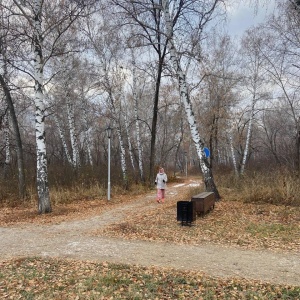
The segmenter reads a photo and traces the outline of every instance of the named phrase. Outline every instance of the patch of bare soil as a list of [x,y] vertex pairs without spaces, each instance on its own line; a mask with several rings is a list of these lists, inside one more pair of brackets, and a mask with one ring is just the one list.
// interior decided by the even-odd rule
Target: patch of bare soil
[[[275,243],[276,239],[272,239],[272,230],[284,230],[279,225],[268,229],[271,237],[251,233],[251,229],[259,233],[260,225],[256,229],[255,224],[263,224],[258,222],[265,214],[265,218],[270,217],[266,207],[258,215],[255,207],[248,207],[253,214],[248,221],[249,211],[243,214],[234,207],[235,217],[226,210],[226,202],[217,203],[215,210],[204,218],[198,219],[194,226],[186,227],[177,223],[174,203],[186,195],[191,183],[187,182],[183,185],[173,184],[168,187],[168,203],[163,205],[155,203],[155,190],[151,193],[126,201],[112,201],[108,204],[101,201],[85,201],[55,209],[53,214],[42,216],[37,215],[34,209],[23,210],[18,208],[10,209],[1,209],[0,229],[1,243],[0,252],[1,260],[7,260],[11,258],[33,256],[67,258],[83,260],[100,261],[134,264],[145,266],[161,266],[188,270],[203,271],[208,274],[216,277],[256,279],[267,282],[299,286],[300,270],[299,237],[294,229],[299,227],[299,210],[292,211],[287,222],[293,221],[295,227],[287,228],[294,237],[295,241],[287,239],[291,246],[287,248],[283,246],[284,241]],[[243,231],[247,233],[239,239],[244,242],[238,242],[239,232],[236,228],[244,226]],[[271,239],[271,243],[259,243],[255,246],[253,235],[261,241]],[[232,223],[226,232],[221,228]],[[273,216],[278,220],[281,216],[279,212]],[[271,246],[276,244],[277,251],[273,251]],[[219,225],[219,233],[213,232]],[[239,216],[243,223],[238,223]],[[227,231],[231,233],[226,235]],[[180,236],[179,240],[176,235]]]

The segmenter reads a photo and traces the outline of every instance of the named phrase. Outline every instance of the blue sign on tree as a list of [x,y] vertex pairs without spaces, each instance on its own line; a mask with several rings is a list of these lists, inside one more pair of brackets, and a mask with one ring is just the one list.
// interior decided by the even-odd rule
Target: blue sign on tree
[[206,158],[210,157],[210,150],[206,147],[204,147],[204,151]]

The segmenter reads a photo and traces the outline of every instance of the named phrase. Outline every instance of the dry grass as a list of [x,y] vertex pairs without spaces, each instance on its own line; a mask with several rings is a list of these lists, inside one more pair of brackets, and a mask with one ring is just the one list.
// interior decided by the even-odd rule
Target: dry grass
[[127,239],[137,239],[163,241],[168,241],[173,243],[188,244],[195,244],[212,243],[235,246],[250,249],[262,249],[299,251],[300,245],[300,207],[288,207],[269,204],[262,204],[244,203],[237,201],[227,201],[225,198],[216,204],[215,209],[204,217],[198,217],[196,221],[191,227],[187,226],[181,226],[180,222],[176,222],[176,203],[178,199],[167,200],[169,202],[154,211],[129,217],[122,222],[110,226],[100,231],[96,234],[120,237]]
[[166,268],[149,268],[119,264],[86,262],[40,258],[25,258],[0,263],[0,299],[47,299],[75,300],[98,299],[107,300],[111,299],[154,300],[182,299],[191,300],[212,300],[216,299],[247,300],[253,299],[266,300],[288,299],[300,300],[300,288],[296,287],[280,285],[274,285],[253,280],[235,279],[223,279],[210,277],[200,272],[187,272]]
[[[300,288],[296,287],[270,284],[252,280],[214,278],[198,272],[184,272],[171,269],[162,269],[104,263],[99,264],[88,262],[37,258],[23,258],[0,263],[0,298],[7,299],[173,299],[273,299],[300,299]],[[266,182],[258,179],[245,179],[241,182],[227,181],[218,177],[218,186],[224,199],[217,203],[215,209],[203,218],[198,218],[193,226],[182,226],[176,220],[176,204],[178,200],[188,199],[202,190],[190,188],[173,198],[169,197],[164,205],[158,205],[154,212],[141,213],[130,216],[122,222],[115,224],[96,234],[103,234],[131,239],[161,240],[177,243],[204,243],[208,242],[234,245],[238,247],[298,251],[300,246],[300,208],[296,206],[275,205],[261,201],[270,202],[270,195],[262,197],[253,194],[253,190],[262,188],[260,184],[266,187]],[[46,215],[38,215],[34,198],[25,205],[0,208],[0,225],[23,223],[54,223],[79,218],[87,218],[127,202],[138,201],[146,189],[137,187],[121,194],[122,189],[114,190],[111,202],[106,201],[106,194],[104,189],[97,187],[93,190],[79,188],[69,192],[61,189],[51,193],[53,201],[53,213]],[[290,196],[295,193],[294,182],[280,191],[290,191]],[[277,205],[283,200],[279,196]],[[249,187],[249,182],[253,182],[252,188]]]
[[[13,224],[30,223],[55,224],[63,221],[87,218],[98,215],[106,210],[110,210],[115,206],[134,201],[138,198],[145,194],[147,190],[142,187],[133,191],[134,192],[122,190],[122,194],[119,187],[112,187],[111,201],[107,201],[107,191],[104,189],[99,189],[99,194],[89,194],[87,189],[76,192],[76,190],[73,191],[60,189],[51,192],[51,197],[52,213],[48,214],[39,215],[37,208],[37,200],[34,198],[28,199],[24,202],[16,202],[7,204],[2,202],[2,207],[0,207],[0,226],[5,226]],[[96,186],[94,191],[98,192],[98,188]]]
[[[103,234],[123,237],[129,239],[145,239],[169,241],[179,243],[200,243],[209,242],[227,244],[248,248],[287,250],[297,251],[300,247],[300,206],[294,206],[280,205],[286,202],[279,196],[275,205],[270,203],[273,198],[266,193],[259,197],[255,190],[274,191],[270,186],[272,181],[277,183],[277,194],[288,194],[295,200],[293,204],[299,203],[294,193],[296,183],[291,181],[279,190],[279,182],[286,182],[281,174],[263,179],[259,173],[255,176],[241,179],[233,179],[228,176],[217,177],[219,189],[223,199],[216,204],[215,210],[202,218],[198,218],[193,227],[181,227],[176,220],[176,203],[180,200],[188,200],[194,195],[202,191],[204,187],[192,188],[185,188],[183,192],[175,197],[167,199],[167,203],[153,211],[142,214],[135,213],[134,217],[130,216],[121,223],[115,224],[96,234]],[[42,223],[57,223],[68,220],[84,218],[97,215],[118,205],[140,199],[148,190],[142,186],[134,186],[128,191],[113,186],[111,203],[106,200],[106,190],[96,186],[91,190],[77,188],[71,191],[57,190],[51,193],[53,209],[52,214],[42,215],[37,215],[36,200],[12,207],[6,206],[0,210],[0,225],[35,222]]]
[[216,175],[217,184],[222,195],[228,200],[236,200],[248,203],[265,203],[292,206],[300,206],[300,179],[296,176],[286,171],[276,171],[272,172],[268,172],[260,173],[256,172],[250,173],[238,178],[233,174]]

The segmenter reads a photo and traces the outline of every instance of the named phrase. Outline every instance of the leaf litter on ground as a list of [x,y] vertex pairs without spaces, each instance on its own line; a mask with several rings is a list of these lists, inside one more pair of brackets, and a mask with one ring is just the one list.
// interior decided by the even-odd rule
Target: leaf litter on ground
[[203,217],[197,217],[196,221],[190,226],[181,226],[181,222],[177,222],[177,209],[176,207],[178,199],[182,199],[187,198],[183,195],[178,195],[167,200],[163,205],[159,205],[156,210],[139,213],[136,211],[134,217],[128,216],[120,222],[115,223],[104,228],[94,231],[94,235],[104,235],[116,237],[121,237],[125,239],[134,239],[164,241],[182,244],[195,244],[212,243],[230,245],[250,249],[265,249],[281,251],[294,251],[298,252],[300,248],[300,207],[293,207],[279,206],[268,204],[261,204],[245,203],[238,201],[227,201],[226,198],[216,203],[215,209]]
[[0,299],[108,299],[182,299],[260,299],[287,299],[300,300],[300,287],[269,284],[254,280],[213,278],[201,272],[189,271],[181,271],[169,268],[145,267],[121,264],[114,264],[105,262],[99,263],[86,261],[66,260],[33,257],[0,262]]
[[[7,299],[165,299],[300,299],[300,287],[295,287],[263,283],[258,281],[233,278],[229,280],[211,277],[199,272],[186,272],[170,269],[145,268],[137,266],[106,263],[99,264],[85,261],[60,260],[44,258],[24,258],[0,262],[0,298]],[[177,201],[188,198],[190,191],[184,190],[176,196],[167,198],[166,203],[146,212],[133,211],[134,217],[128,216],[123,220],[103,229],[95,230],[90,234],[114,236],[131,239],[170,241],[176,243],[197,244],[205,242],[234,245],[238,247],[253,249],[266,249],[282,251],[299,251],[300,245],[300,207],[291,207],[262,204],[244,203],[240,201],[227,201],[226,197],[216,204],[215,209],[204,217],[198,217],[193,226],[182,226],[176,219],[176,205]],[[103,199],[78,201],[68,204],[55,206],[54,213],[47,215],[36,215],[36,208],[30,207],[1,208],[0,225],[5,226],[30,223],[45,224],[55,224],[63,221],[87,218],[112,209],[119,205],[140,200],[140,196],[130,197],[126,196],[119,196],[109,203]]]

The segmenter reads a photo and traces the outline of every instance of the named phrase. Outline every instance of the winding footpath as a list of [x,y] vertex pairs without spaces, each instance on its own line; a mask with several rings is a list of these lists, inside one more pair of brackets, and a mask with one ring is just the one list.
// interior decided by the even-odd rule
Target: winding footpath
[[[0,227],[0,260],[6,260],[18,257],[34,256],[76,259],[94,261],[105,261],[119,263],[133,264],[145,266],[157,266],[188,270],[202,271],[211,276],[229,278],[234,277],[258,280],[278,284],[284,284],[300,286],[300,253],[280,253],[263,250],[244,250],[232,247],[219,246],[207,244],[203,245],[181,245],[159,242],[117,239],[103,236],[93,236],[91,232],[107,225],[123,220],[125,216],[136,211],[156,209],[157,204],[153,202],[153,194],[138,201],[120,206],[95,217],[87,219],[64,222],[52,225],[38,225],[30,224],[5,227]],[[179,186],[171,186],[168,191],[169,195],[175,195]]]

